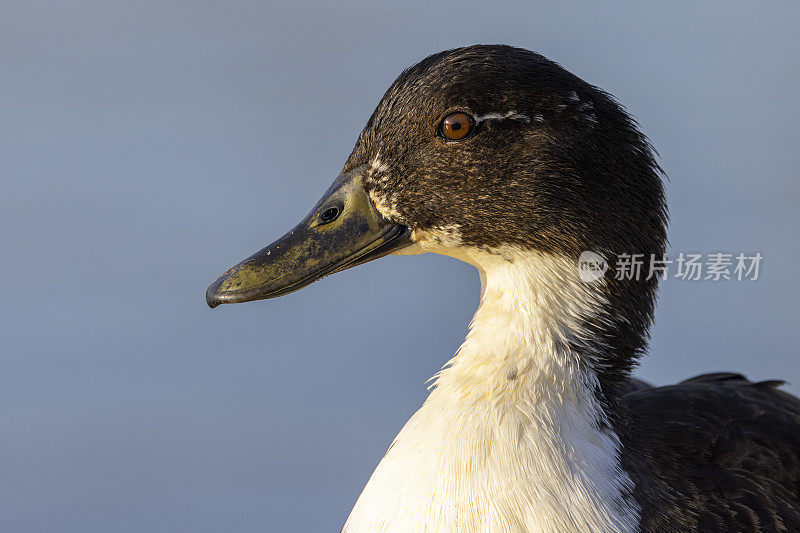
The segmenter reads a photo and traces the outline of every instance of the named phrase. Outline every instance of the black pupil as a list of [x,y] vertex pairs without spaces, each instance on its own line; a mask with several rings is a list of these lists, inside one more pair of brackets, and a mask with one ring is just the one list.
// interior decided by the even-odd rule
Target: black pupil
[[451,126],[452,130],[456,131],[461,129],[462,125],[461,122],[456,121],[451,124]]
[[320,217],[323,222],[329,222],[333,220],[337,217],[339,213],[339,209],[336,207],[330,207],[323,212]]

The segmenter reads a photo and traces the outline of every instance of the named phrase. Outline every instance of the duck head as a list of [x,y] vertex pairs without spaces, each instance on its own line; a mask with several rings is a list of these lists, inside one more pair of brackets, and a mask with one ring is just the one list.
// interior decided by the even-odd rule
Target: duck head
[[[436,53],[403,72],[385,93],[360,135],[340,175],[303,221],[285,236],[232,268],[208,287],[207,302],[211,306],[279,296],[301,288],[326,275],[390,254],[433,252],[454,256],[480,266],[479,256],[488,254],[513,261],[515,254],[535,253],[577,260],[583,251],[597,252],[613,264],[616,254],[664,254],[666,214],[660,172],[647,139],[620,105],[612,97],[535,52],[502,45],[479,45]],[[610,304],[624,317],[622,331],[610,334],[620,350],[641,350],[652,315],[657,279],[616,280],[609,269],[603,283]]]

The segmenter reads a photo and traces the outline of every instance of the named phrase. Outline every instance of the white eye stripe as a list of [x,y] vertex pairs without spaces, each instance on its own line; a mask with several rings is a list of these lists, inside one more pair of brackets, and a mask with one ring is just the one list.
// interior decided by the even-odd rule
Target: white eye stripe
[[511,111],[506,113],[498,113],[494,112],[474,117],[474,120],[476,124],[483,121],[496,120],[515,120],[527,123],[529,123],[531,118],[526,115],[518,113],[514,111]]

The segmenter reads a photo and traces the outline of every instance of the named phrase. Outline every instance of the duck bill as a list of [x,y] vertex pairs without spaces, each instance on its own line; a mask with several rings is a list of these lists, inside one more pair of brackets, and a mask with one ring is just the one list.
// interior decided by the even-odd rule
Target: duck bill
[[237,303],[277,297],[296,291],[326,276],[384,256],[411,243],[408,228],[384,218],[375,208],[363,184],[363,167],[340,175],[303,221],[281,238],[231,268],[210,285],[206,293],[206,300],[211,309],[223,303]]

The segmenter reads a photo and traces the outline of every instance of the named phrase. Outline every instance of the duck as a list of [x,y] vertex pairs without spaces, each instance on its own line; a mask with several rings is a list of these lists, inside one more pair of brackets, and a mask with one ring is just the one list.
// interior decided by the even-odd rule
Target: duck
[[[284,236],[231,268],[210,285],[205,295],[209,307],[277,297],[296,291],[326,276],[388,255],[443,254],[475,266],[481,281],[480,301],[462,346],[435,375],[427,400],[402,428],[365,485],[341,531],[345,532],[534,532],[800,531],[800,400],[781,390],[779,381],[754,382],[732,371],[701,375],[676,384],[656,387],[631,376],[648,345],[660,276],[616,276],[612,266],[625,253],[661,258],[666,252],[668,217],[662,171],[650,142],[616,98],[537,53],[508,45],[476,45],[437,52],[402,72],[390,86],[368,120],[341,172],[309,214]],[[580,275],[579,260],[585,251],[607,263],[592,280]]]

